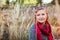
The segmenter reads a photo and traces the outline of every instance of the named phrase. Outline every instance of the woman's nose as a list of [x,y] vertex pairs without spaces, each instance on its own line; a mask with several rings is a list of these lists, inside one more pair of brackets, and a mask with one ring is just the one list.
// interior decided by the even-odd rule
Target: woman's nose
[[44,16],[41,15],[38,17],[42,18]]

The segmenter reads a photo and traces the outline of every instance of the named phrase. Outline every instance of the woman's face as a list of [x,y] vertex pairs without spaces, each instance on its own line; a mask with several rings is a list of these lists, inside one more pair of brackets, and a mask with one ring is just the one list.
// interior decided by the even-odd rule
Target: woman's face
[[46,10],[42,9],[43,10],[39,10],[36,14],[36,21],[41,23],[45,23],[45,22],[47,19],[47,15]]

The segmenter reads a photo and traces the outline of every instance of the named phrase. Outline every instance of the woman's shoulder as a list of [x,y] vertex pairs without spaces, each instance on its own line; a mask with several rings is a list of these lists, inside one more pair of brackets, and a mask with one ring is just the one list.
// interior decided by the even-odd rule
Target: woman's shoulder
[[35,30],[34,25],[35,24],[32,24],[29,29],[29,40],[36,40]]
[[30,27],[30,30],[34,30],[34,25],[33,23]]

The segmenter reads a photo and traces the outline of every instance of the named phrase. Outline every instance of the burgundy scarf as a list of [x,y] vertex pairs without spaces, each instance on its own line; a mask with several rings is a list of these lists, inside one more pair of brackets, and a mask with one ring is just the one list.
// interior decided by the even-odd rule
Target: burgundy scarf
[[51,28],[50,24],[46,21],[45,25],[41,24],[42,23],[38,23],[36,24],[35,22],[35,26],[36,36],[36,40],[42,40],[42,37],[40,32],[42,31],[48,38],[48,40],[53,40],[53,37],[51,32]]

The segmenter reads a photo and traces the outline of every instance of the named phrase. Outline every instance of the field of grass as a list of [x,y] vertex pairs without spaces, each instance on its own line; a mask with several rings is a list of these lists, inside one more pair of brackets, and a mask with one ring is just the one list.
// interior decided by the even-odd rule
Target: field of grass
[[[15,9],[6,9],[6,10],[0,10],[0,40],[5,40],[7,38],[7,40],[28,40],[28,31],[31,25],[34,22],[34,12],[35,10],[33,6],[29,5],[29,6],[23,6],[23,7],[20,7],[20,9],[19,9],[20,11],[19,12],[18,18],[16,18],[16,14],[18,14],[16,13],[18,11],[18,9],[15,11]],[[58,28],[58,30],[60,30],[59,28],[60,28],[60,27],[58,27],[56,28],[56,25],[58,25],[58,24],[56,24],[57,19],[54,17],[54,13],[55,13],[55,6],[48,6],[47,9],[49,15],[49,21],[52,27],[52,31],[53,31],[53,33],[55,36],[54,37],[58,37],[58,35],[57,35],[60,32],[58,31],[58,33],[56,33],[57,28]],[[7,36],[6,36],[7,35]]]

